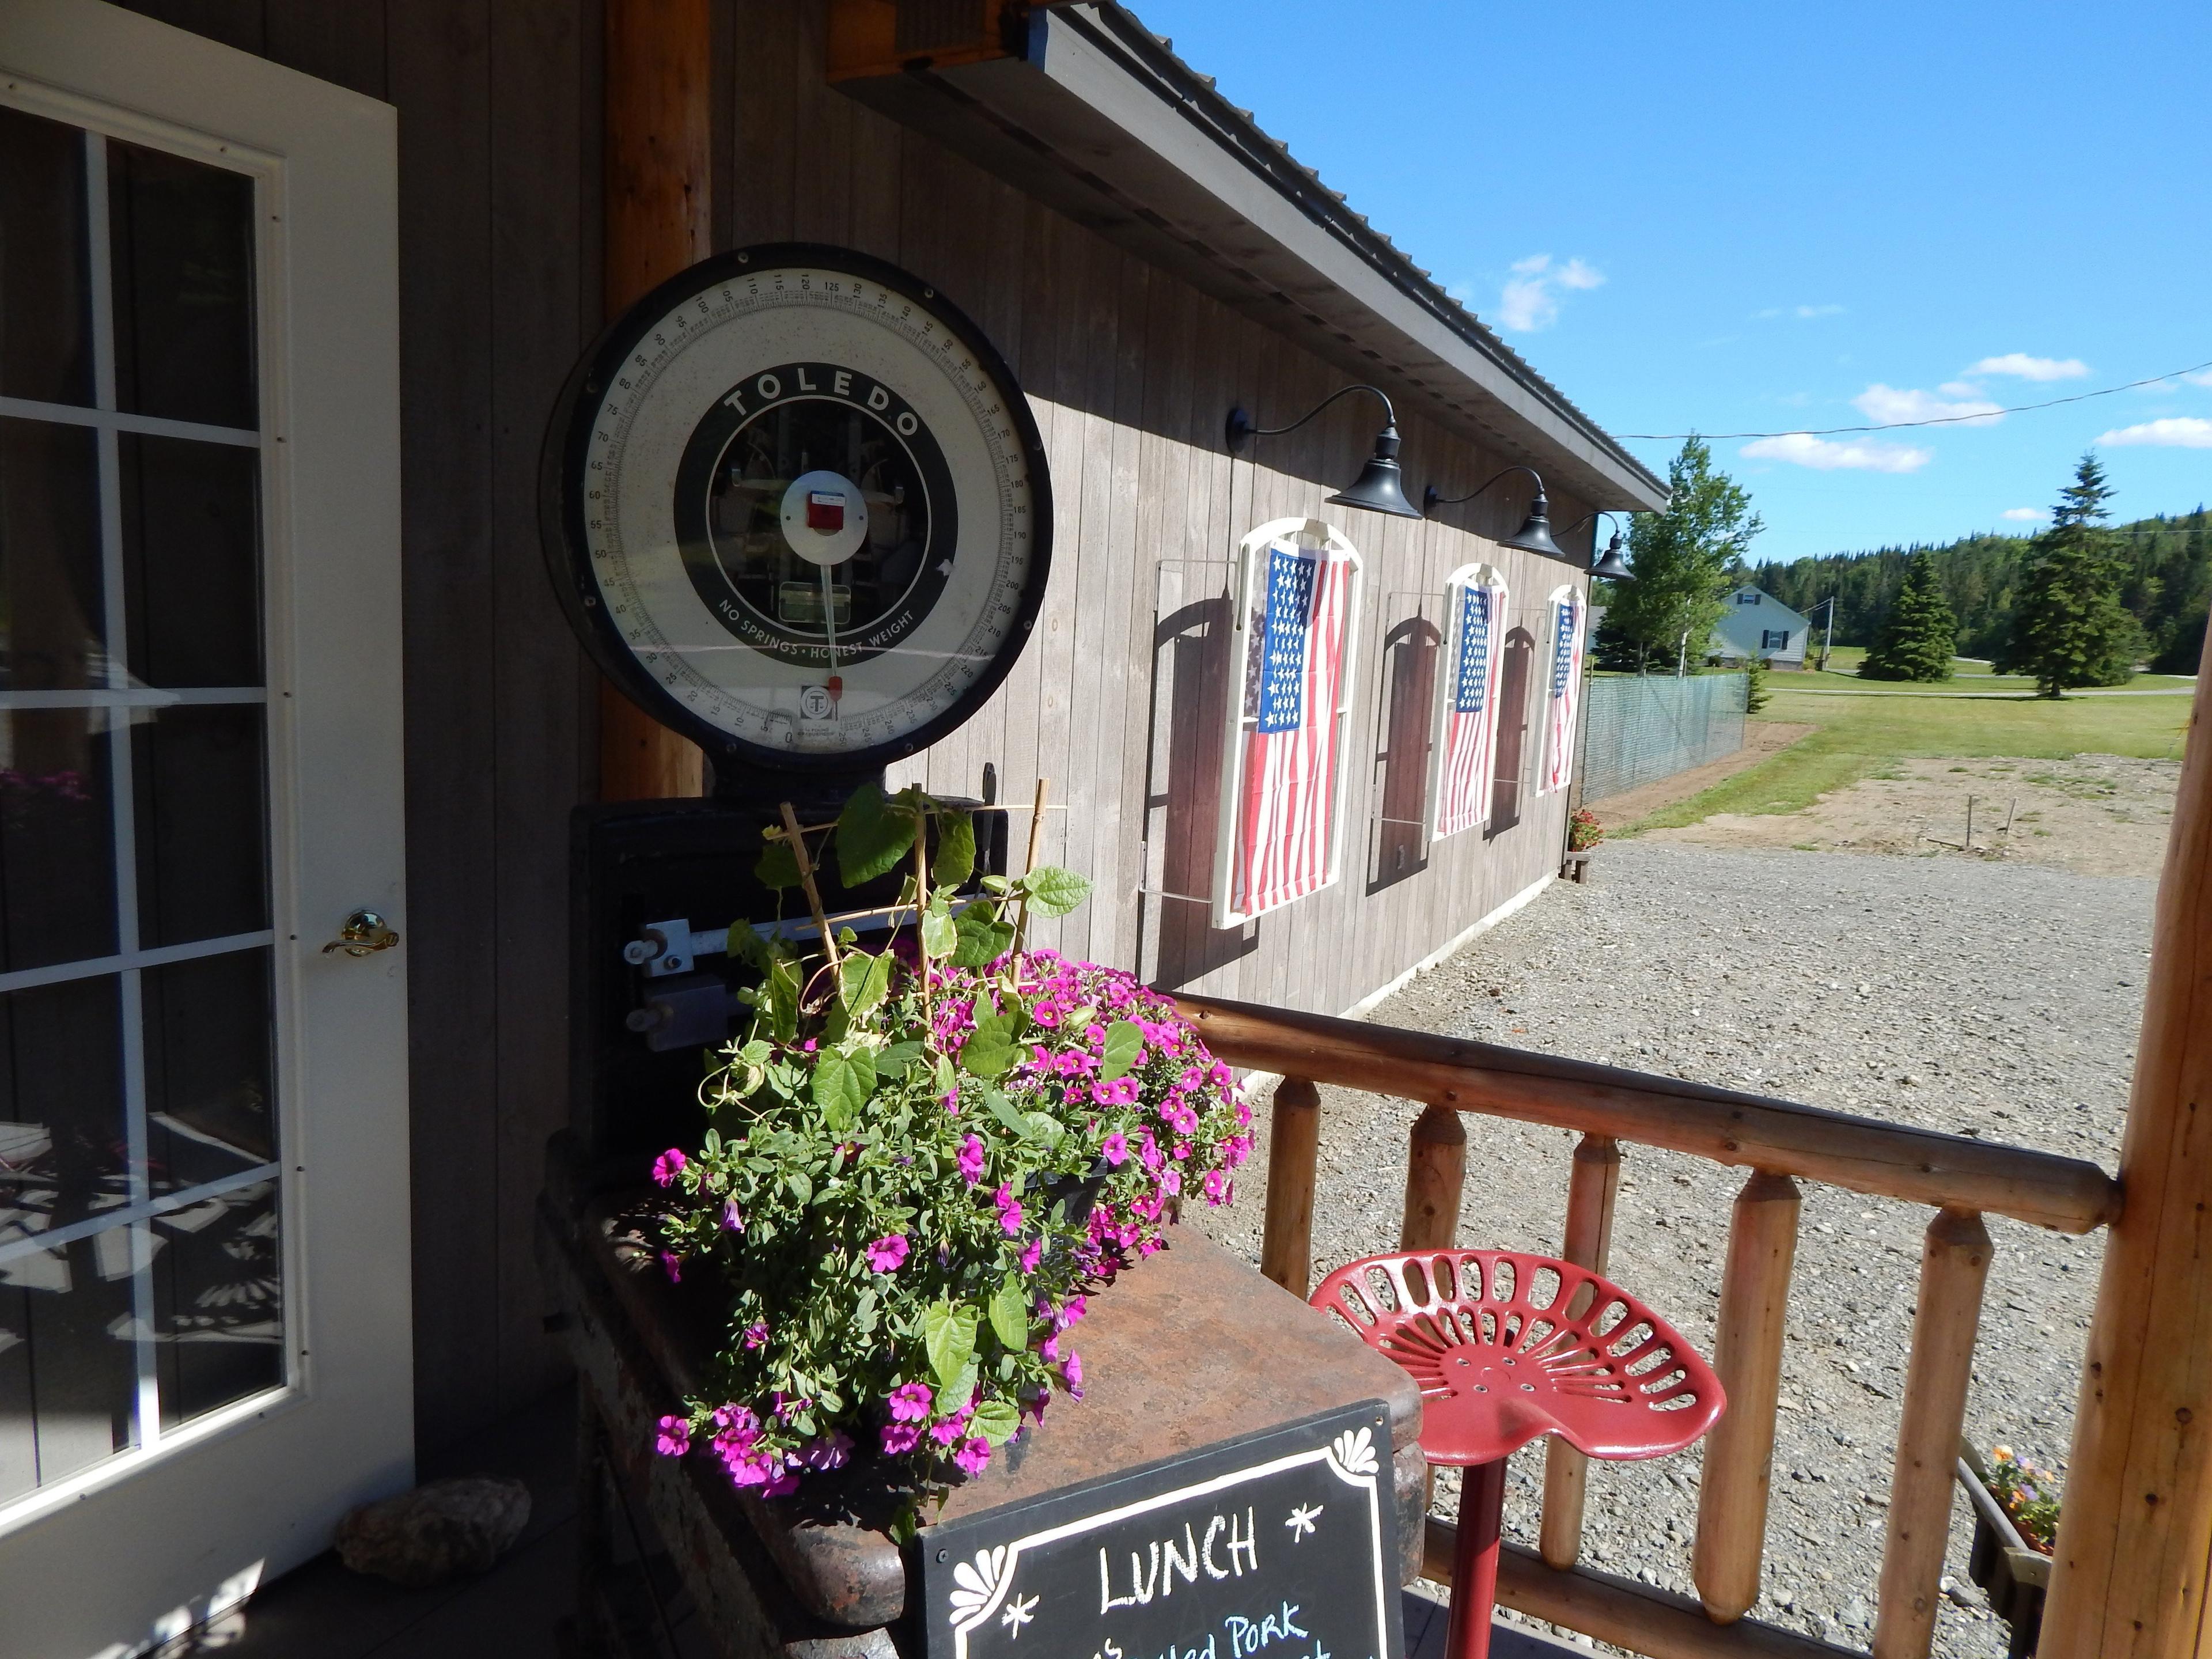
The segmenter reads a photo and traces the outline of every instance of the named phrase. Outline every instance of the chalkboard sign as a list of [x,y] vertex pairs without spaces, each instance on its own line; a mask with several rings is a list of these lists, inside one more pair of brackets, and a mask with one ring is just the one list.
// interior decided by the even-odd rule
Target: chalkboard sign
[[1402,1659],[1390,1433],[1384,1404],[1361,1403],[929,1529],[921,1535],[921,1618],[928,1659]]

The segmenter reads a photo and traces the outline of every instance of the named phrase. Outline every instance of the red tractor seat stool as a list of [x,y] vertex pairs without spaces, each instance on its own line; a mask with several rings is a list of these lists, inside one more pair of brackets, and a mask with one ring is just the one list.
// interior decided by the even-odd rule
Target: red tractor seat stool
[[1546,1433],[1558,1434],[1591,1458],[1637,1461],[1676,1452],[1696,1442],[1722,1413],[1725,1398],[1715,1373],[1680,1336],[1634,1298],[1587,1269],[1540,1256],[1498,1250],[1422,1250],[1358,1260],[1332,1273],[1311,1295],[1311,1305],[1343,1320],[1358,1337],[1411,1374],[1424,1396],[1421,1446],[1429,1464],[1468,1467],[1460,1502],[1445,1659],[1486,1659],[1494,1606],[1506,1461],[1512,1451]]

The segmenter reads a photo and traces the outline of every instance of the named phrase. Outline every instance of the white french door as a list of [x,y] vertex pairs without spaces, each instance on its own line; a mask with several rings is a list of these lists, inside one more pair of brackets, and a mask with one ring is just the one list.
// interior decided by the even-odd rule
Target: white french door
[[79,1659],[142,1651],[321,1548],[343,1508],[410,1478],[411,1445],[404,949],[324,952],[354,911],[404,927],[398,607],[395,124],[390,108],[92,0],[0,0],[0,1656]]

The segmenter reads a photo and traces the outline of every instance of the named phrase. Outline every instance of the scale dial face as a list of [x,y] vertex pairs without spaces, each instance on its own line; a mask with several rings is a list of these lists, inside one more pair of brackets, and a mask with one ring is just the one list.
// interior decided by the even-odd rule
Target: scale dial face
[[647,296],[602,337],[564,390],[546,448],[547,546],[557,586],[592,655],[635,701],[726,763],[842,774],[880,765],[923,747],[969,718],[997,687],[1027,641],[1048,574],[1052,509],[1042,449],[1028,404],[1003,362],[972,324],[927,285],[896,268],[842,249],[784,244],[742,250],[701,263]]

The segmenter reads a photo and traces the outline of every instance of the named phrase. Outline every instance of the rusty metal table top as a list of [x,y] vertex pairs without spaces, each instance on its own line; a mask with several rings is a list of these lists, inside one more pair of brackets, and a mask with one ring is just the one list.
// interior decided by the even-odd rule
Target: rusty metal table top
[[[953,1520],[1367,1399],[1388,1402],[1395,1449],[1415,1448],[1422,1419],[1420,1394],[1403,1370],[1188,1227],[1171,1229],[1165,1249],[1090,1298],[1090,1312],[1065,1340],[1085,1355],[1085,1397],[1079,1402],[1055,1395],[1042,1421],[976,1477],[957,1486],[926,1523]],[[765,1503],[739,1493],[740,1504],[798,1600],[817,1613],[851,1625],[890,1622],[906,1605],[906,1564],[885,1529],[898,1499],[866,1459],[836,1474],[811,1478],[796,1498]],[[587,1201],[562,1225],[550,1194],[547,1209],[569,1267],[607,1287],[610,1313],[656,1375],[638,1380],[667,1412],[696,1389],[720,1335],[722,1298],[707,1274],[672,1286],[635,1231],[638,1211],[612,1199]]]

